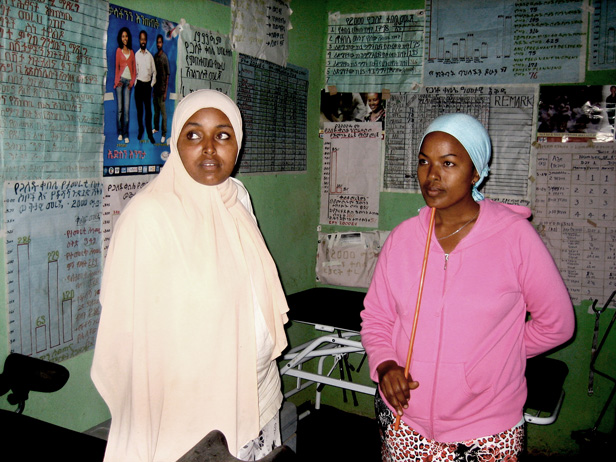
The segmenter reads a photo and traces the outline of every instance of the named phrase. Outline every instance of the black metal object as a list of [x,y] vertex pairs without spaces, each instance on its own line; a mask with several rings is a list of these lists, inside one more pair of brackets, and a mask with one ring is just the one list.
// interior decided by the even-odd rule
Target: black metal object
[[[288,315],[291,321],[313,324],[318,329],[320,325],[326,325],[332,328],[337,332],[338,336],[342,336],[342,331],[361,331],[361,320],[360,313],[363,309],[363,302],[366,294],[362,292],[333,288],[319,287],[309,289],[287,296],[287,301],[290,309]],[[344,354],[338,364],[341,379],[345,381],[345,370],[347,381],[352,382],[352,371],[359,372],[364,361],[365,354],[357,368],[350,364],[348,354]],[[355,391],[351,391],[354,405],[359,405]],[[342,388],[343,402],[347,402],[346,390]],[[318,390],[322,391],[325,385],[318,385]]]
[[11,353],[6,359],[4,365],[4,370],[0,377],[0,396],[5,394],[11,391],[7,398],[8,402],[12,405],[18,405],[17,413],[22,413],[30,391],[44,392],[48,393],[57,391],[63,387],[68,380],[70,375],[68,370],[61,365],[23,355],[16,353]]
[[[608,450],[613,451],[613,443],[616,439],[616,423],[610,433],[599,432],[598,429],[616,393],[616,378],[611,376],[606,373],[596,369],[595,364],[604,345],[616,320],[616,310],[597,348],[592,351],[590,366],[591,372],[605,378],[613,383],[612,389],[594,425],[591,429],[572,431],[571,436],[583,449],[585,454],[593,454],[597,456],[608,455]],[[593,302],[592,308],[595,313],[602,313],[610,304],[616,295],[616,291],[613,291],[602,309],[598,310],[596,308],[598,301],[596,298]]]
[[0,396],[10,392],[7,399],[10,404],[18,406],[16,411],[0,410],[0,426],[5,449],[0,452],[0,459],[5,460],[11,452],[14,459],[35,461],[53,459],[58,459],[64,462],[103,462],[106,445],[105,440],[43,421],[23,414],[24,407],[30,391],[49,393],[60,390],[69,379],[69,371],[61,365],[15,353],[11,353],[5,360],[4,369],[0,377]]
[[556,408],[561,396],[565,379],[568,374],[569,370],[566,364],[562,361],[556,359],[539,356],[527,360],[525,377],[526,375],[528,393],[524,408],[544,412],[551,412]]

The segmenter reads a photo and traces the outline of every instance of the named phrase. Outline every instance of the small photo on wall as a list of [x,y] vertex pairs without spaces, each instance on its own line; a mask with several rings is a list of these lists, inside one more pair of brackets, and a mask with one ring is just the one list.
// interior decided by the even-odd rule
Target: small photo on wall
[[321,109],[320,128],[322,131],[324,122],[381,122],[383,130],[385,127],[386,102],[381,92],[344,92],[332,93],[322,90],[321,93]]
[[537,138],[539,142],[584,142],[590,140],[598,142],[614,142],[614,123],[616,107],[616,82],[615,85],[603,85],[585,86],[581,85],[565,86],[540,86],[537,127]]

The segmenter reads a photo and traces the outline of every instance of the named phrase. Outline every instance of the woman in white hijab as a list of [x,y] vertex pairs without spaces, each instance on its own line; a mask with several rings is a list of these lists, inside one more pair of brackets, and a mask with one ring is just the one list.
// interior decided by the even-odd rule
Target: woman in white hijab
[[267,249],[251,209],[249,196],[241,183],[230,177],[242,142],[242,124],[239,109],[227,95],[211,90],[201,90],[184,97],[175,110],[170,143],[171,154],[159,176],[130,201],[117,222],[106,259],[101,291],[102,312],[91,375],[112,416],[105,461],[176,461],[214,428],[225,434],[232,454],[246,461],[261,457],[280,444],[278,413],[282,400],[278,370],[275,361],[287,344],[284,329],[288,308],[274,263]]

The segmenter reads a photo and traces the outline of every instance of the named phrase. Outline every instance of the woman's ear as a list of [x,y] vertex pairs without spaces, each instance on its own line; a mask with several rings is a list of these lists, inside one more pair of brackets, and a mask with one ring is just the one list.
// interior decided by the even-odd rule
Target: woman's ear
[[478,181],[479,181],[480,177],[479,173],[477,171],[475,167],[472,182],[473,187]]

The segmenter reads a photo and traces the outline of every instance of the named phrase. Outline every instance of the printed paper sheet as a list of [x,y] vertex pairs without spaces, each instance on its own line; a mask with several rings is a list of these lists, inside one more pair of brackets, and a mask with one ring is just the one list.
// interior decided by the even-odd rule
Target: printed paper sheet
[[579,143],[543,143],[534,145],[533,152],[537,159],[533,221],[556,262],[575,304],[587,299],[598,299],[600,307],[606,302],[609,296],[616,288],[616,146],[612,143],[596,143],[590,146]]
[[447,87],[423,87],[419,94],[393,94],[389,101],[386,128],[386,149],[384,162],[383,189],[397,191],[420,192],[416,177],[417,161],[421,138],[429,123],[441,114],[453,112],[463,112],[474,116],[488,129],[493,147],[489,178],[481,190],[486,196],[528,205],[530,197],[528,181],[530,170],[530,144],[532,140],[536,88],[529,86],[481,86]]
[[324,125],[324,143],[320,222],[324,224],[349,226],[378,227],[379,195],[379,182],[381,143],[381,125],[377,123],[328,123]]
[[0,53],[0,153],[3,179],[46,178],[70,177],[82,179],[101,173],[101,152],[103,140],[103,83],[105,76],[105,53],[103,37],[107,28],[108,14],[108,2],[85,0],[78,3],[67,2],[51,4],[36,2],[1,2]]
[[417,90],[421,83],[422,71],[422,57],[424,26],[424,10],[404,11],[352,14],[329,13],[326,62],[326,86],[336,86],[338,91],[347,92],[379,91],[383,89],[396,92]]
[[464,84],[514,84],[556,82],[583,82],[586,53],[586,32],[587,14],[583,7],[584,1],[524,1],[496,0],[488,2],[480,0],[426,0],[426,31],[424,61],[424,81],[425,85]]
[[55,362],[60,362],[90,349],[94,346],[100,314],[100,305],[98,300],[102,265],[101,242],[101,216],[102,182],[95,179],[49,180],[11,181],[4,184],[7,299],[10,351]]
[[231,35],[234,49],[238,52],[277,64],[281,66],[286,66],[288,58],[288,31],[291,27],[290,17],[292,12],[286,0],[232,0],[231,4],[232,14],[232,31]]
[[191,92],[200,89],[213,89],[229,95],[233,80],[233,61],[231,44],[229,37],[188,24],[179,25],[181,30],[179,35],[178,54],[178,60],[180,76],[180,97],[184,97]]

